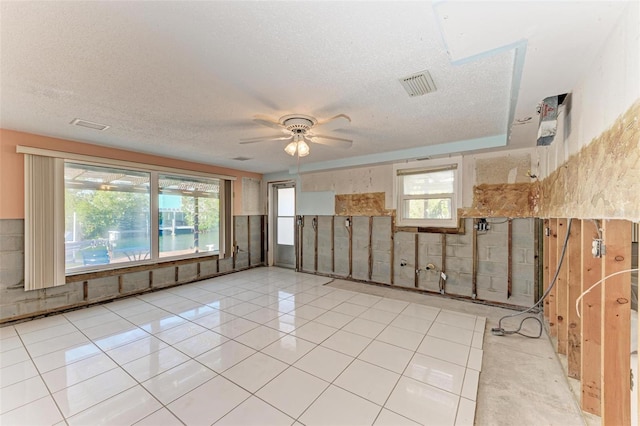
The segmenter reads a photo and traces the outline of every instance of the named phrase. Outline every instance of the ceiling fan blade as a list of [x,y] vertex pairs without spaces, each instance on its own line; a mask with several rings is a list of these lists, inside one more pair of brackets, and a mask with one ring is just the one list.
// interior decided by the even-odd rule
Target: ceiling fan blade
[[240,142],[240,144],[249,144],[263,142],[281,141],[284,140],[292,140],[294,136],[287,136],[283,137],[265,137],[261,138],[245,139]]
[[348,127],[351,122],[351,118],[344,114],[340,114],[326,120],[320,122],[313,127],[322,127],[323,130],[331,131]]
[[352,140],[323,135],[311,135],[306,139],[313,143],[315,143],[329,146],[333,146],[347,149],[351,147],[353,142]]
[[285,127],[284,126],[268,117],[264,116],[254,116],[254,117],[253,121],[259,124],[276,129],[281,130]]
[[248,138],[241,138],[240,141],[246,142],[260,140],[278,140],[276,139],[282,140],[287,139],[291,137],[291,135],[285,136],[284,136],[280,134],[275,134],[277,135],[267,135]]

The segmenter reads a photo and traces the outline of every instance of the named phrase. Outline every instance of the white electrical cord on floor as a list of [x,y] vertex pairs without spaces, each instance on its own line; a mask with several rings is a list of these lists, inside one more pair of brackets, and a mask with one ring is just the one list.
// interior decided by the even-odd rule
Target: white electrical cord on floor
[[619,271],[611,274],[603,278],[597,282],[579,296],[576,301],[576,311],[579,318],[581,317],[579,307],[580,302],[584,296],[590,292],[594,288],[609,278],[620,274],[633,272],[637,272],[640,270],[637,268],[630,269]]

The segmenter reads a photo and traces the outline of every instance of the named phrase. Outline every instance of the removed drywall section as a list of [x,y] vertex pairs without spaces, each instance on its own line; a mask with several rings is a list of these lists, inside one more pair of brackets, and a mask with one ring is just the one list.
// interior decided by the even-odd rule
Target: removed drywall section
[[[217,259],[210,257],[185,259],[176,261],[165,261],[156,265],[125,266],[120,270],[94,272],[67,277],[67,284],[60,286],[31,291],[24,291],[24,219],[0,219],[0,323],[27,317],[47,314],[58,311],[83,306],[101,301],[114,299],[151,290],[211,277],[221,273],[234,271],[234,258]],[[238,231],[250,221],[251,246],[247,246],[245,233],[239,232],[245,242],[241,246],[251,251],[252,267],[258,258],[264,258],[264,244],[259,244],[261,233],[260,223],[264,220],[264,216],[240,216],[236,222]],[[241,251],[235,270],[248,266],[249,253]],[[258,251],[258,255],[254,255],[254,251]]]
[[540,191],[538,182],[532,183],[494,184],[482,184],[474,187],[473,191],[474,195],[474,200],[471,207],[458,210],[459,217],[510,217],[515,218],[532,217],[537,216],[540,197]]
[[376,193],[346,194],[335,195],[335,214],[341,216],[392,216],[396,211],[385,209],[385,193],[378,192]]
[[640,221],[640,201],[637,196],[640,192],[640,101],[637,101],[626,113],[618,118],[610,128],[576,154],[571,156],[568,161],[550,174],[542,183],[542,195],[537,216],[542,217],[607,218],[627,219],[633,221]]

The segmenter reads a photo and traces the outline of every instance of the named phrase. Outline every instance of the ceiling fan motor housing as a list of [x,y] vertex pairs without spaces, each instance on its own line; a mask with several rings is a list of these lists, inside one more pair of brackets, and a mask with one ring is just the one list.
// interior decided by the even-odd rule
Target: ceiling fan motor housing
[[280,119],[281,124],[288,130],[295,134],[305,134],[318,122],[315,118],[307,116],[295,115],[290,116],[285,116]]

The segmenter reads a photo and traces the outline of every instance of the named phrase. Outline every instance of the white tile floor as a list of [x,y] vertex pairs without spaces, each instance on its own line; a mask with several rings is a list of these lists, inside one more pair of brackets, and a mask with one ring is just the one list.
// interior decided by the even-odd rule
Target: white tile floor
[[356,425],[473,424],[480,371],[485,318],[403,301],[324,286],[331,279],[274,268],[259,268],[68,313],[0,328],[0,424],[51,425],[63,424],[218,425]]

